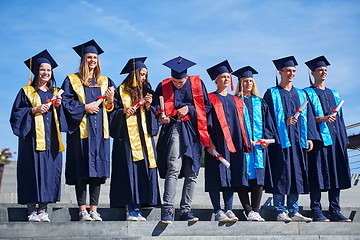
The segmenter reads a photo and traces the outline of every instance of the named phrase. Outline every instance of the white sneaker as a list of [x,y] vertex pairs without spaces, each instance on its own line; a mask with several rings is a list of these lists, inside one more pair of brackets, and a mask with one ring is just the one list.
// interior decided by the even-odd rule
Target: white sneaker
[[288,216],[289,215],[285,212],[283,212],[277,215],[277,221],[290,222],[293,220]]
[[223,222],[227,222],[230,221],[230,220],[226,214],[221,210],[219,211],[215,214],[215,221]]
[[91,210],[93,211],[90,211],[90,217],[95,221],[102,221],[102,218],[101,218],[99,213],[95,210]]
[[93,221],[93,219],[88,213],[86,210],[82,210],[84,211],[79,212],[79,221]]
[[247,216],[244,210],[244,214],[247,220],[250,221],[263,221],[261,222],[265,221],[258,212],[250,211]]
[[233,210],[228,210],[225,214],[229,219],[231,221],[238,221],[239,220],[236,216],[232,211]]
[[40,219],[37,213],[35,212],[34,212],[29,215],[28,216],[28,221],[31,222],[40,222]]
[[46,212],[42,212],[38,214],[38,217],[41,222],[50,222],[50,220],[48,216],[48,213]]
[[295,215],[291,217],[291,220],[297,222],[310,222],[313,220],[310,218],[306,217],[302,215],[298,212],[295,214],[293,214]]

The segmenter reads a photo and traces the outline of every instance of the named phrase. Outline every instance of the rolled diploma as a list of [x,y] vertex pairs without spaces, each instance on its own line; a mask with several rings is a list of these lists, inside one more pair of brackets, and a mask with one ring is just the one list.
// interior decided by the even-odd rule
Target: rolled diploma
[[61,95],[60,96],[63,94],[64,90],[60,89],[58,93],[56,94],[55,95],[55,96],[52,97],[50,102],[46,104],[48,104],[50,107],[52,105],[52,101],[56,99],[56,95]]
[[[96,100],[94,104],[94,105],[98,107],[104,100],[105,99],[101,98],[97,100]],[[109,87],[113,90],[114,90],[114,86]],[[104,93],[103,98],[105,95]]]
[[[222,163],[223,164],[228,168],[230,167],[230,163],[225,159],[222,157],[219,158],[219,159]],[[214,149],[213,151],[213,155],[214,154],[216,158],[218,158],[220,154]]]
[[263,143],[263,142],[268,144],[275,143],[275,139],[260,139],[256,141],[255,144],[255,145],[259,145]]
[[306,105],[307,105],[308,101],[306,99],[302,104],[298,110],[297,112],[296,110],[294,117],[297,118],[298,118],[300,114]]
[[[145,98],[144,98],[140,100],[140,102],[134,105],[133,108],[135,108],[135,111],[142,105],[145,103]],[[130,114],[126,114],[127,116]]]
[[341,100],[337,106],[333,111],[334,112],[330,115],[335,116],[336,116],[338,112],[342,106],[344,102],[344,100]]
[[163,96],[159,96],[160,107],[160,111],[161,117],[166,117],[164,107],[164,100]]

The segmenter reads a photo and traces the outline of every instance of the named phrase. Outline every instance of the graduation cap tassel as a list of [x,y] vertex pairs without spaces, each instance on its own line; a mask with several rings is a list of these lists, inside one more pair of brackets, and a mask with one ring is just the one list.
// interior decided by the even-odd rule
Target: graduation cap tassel
[[230,77],[230,81],[231,91],[234,91],[234,85],[233,80],[231,74]]
[[135,59],[133,59],[133,71],[134,73],[132,87],[134,88],[138,86],[137,84],[136,73],[135,63]]
[[276,75],[276,85],[279,85],[278,78]]
[[308,71],[309,76],[309,80],[311,87],[314,83],[312,81],[310,73],[310,71]]
[[30,58],[30,64],[29,62],[30,67],[29,65],[30,71],[28,79],[28,85],[27,83],[28,86],[31,85],[32,81],[32,58]]

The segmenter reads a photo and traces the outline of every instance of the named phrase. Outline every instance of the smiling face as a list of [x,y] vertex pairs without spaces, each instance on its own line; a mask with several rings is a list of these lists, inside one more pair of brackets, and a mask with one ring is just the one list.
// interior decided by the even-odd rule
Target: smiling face
[[249,77],[245,78],[241,78],[242,88],[243,92],[245,96],[249,94],[252,90],[254,85],[254,81],[253,78]]
[[296,67],[288,66],[283,68],[279,71],[279,73],[281,77],[281,81],[284,82],[292,82],[296,74]]
[[40,83],[48,82],[51,79],[52,75],[52,69],[50,64],[46,63],[41,63],[39,67],[38,74],[38,79]]
[[324,81],[326,78],[328,73],[327,72],[327,67],[318,67],[313,71],[311,73],[314,77],[315,81]]
[[223,74],[219,74],[215,80],[215,84],[216,84],[218,88],[226,88],[229,84],[231,79],[231,75],[228,73],[221,73]]
[[87,53],[85,56],[87,64],[89,68],[89,70],[94,70],[96,67],[98,63],[98,55],[94,53]]

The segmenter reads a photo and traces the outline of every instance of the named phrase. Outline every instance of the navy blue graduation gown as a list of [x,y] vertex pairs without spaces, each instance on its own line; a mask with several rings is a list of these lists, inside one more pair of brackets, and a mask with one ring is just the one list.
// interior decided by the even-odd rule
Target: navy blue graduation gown
[[[208,128],[211,139],[218,153],[222,154],[225,159],[231,164],[229,169],[212,155],[205,151],[205,191],[221,190],[226,187],[230,187],[234,189],[243,186],[248,186],[246,160],[244,155],[245,145],[242,135],[235,101],[233,95],[229,94],[223,96],[215,92],[214,92],[221,102],[222,104],[225,116],[230,133],[236,151],[235,153],[231,153],[228,148],[226,142],[219,120],[214,108],[212,107],[208,117]],[[244,126],[245,130],[246,126]]]
[[[308,178],[308,162],[306,150],[301,147],[300,139],[301,123],[300,120],[294,125],[287,125],[287,130],[291,146],[287,148],[282,148],[280,144],[270,144],[268,148],[270,160],[272,178],[273,180],[273,188],[265,191],[270,192],[277,194],[283,194],[283,195],[308,193],[309,189]],[[299,97],[296,90],[293,86],[290,91],[287,90],[278,85],[277,87],[280,93],[284,112],[285,122],[289,117],[293,116],[295,112],[301,105]],[[316,122],[311,108],[308,108],[307,114],[308,116],[307,121],[308,125],[307,138],[309,140],[319,140],[320,138],[316,130]],[[269,107],[274,124],[276,124],[274,106],[270,90],[268,89],[264,95],[264,99]]]
[[[180,129],[178,129],[180,137],[180,146],[185,157],[189,158],[192,162],[192,169],[197,175],[200,169],[202,161],[202,152],[204,148],[199,139],[197,128],[197,117],[192,94],[190,79],[188,78],[184,85],[178,89],[173,85],[175,109],[179,109],[184,106],[188,106],[190,119],[186,121],[181,121]],[[159,135],[157,146],[157,160],[160,177],[165,178],[167,170],[167,159],[169,154],[168,149],[169,144],[176,121],[171,120],[170,123],[162,125]],[[204,98],[206,113],[210,112],[211,104],[208,98],[207,92],[203,82],[201,81]],[[159,83],[155,92],[157,96],[162,96],[162,83]],[[183,176],[182,172],[181,170],[179,178]],[[177,119],[177,116],[173,117]]]
[[[95,114],[89,114],[85,112],[84,107],[86,105],[80,102],[72,86],[68,77],[66,77],[62,86],[64,91],[63,98],[63,103],[65,115],[67,119],[68,128],[67,137],[66,166],[65,174],[66,180],[66,184],[72,185],[76,184],[79,180],[87,180],[90,178],[102,178],[104,184],[106,179],[110,176],[110,138],[105,139],[103,136],[103,104],[100,104],[100,111]],[[100,87],[88,87],[83,85],[86,98],[86,104],[98,100],[97,96],[101,96],[101,91]],[[87,115],[88,133],[88,138],[81,139],[79,125],[85,113]],[[113,80],[109,79],[108,86],[114,86]],[[91,82],[94,86],[94,81]]]
[[[333,144],[325,147],[323,141],[316,141],[314,145],[314,150],[309,153],[309,179],[310,189],[319,189],[323,190],[336,189],[346,189],[351,187],[351,178],[347,150],[346,145],[349,144],[343,117],[343,111],[341,114],[337,114],[335,123],[326,123],[330,133]],[[313,87],[319,98],[325,116],[331,114],[333,109],[335,109],[337,105],[335,101],[333,93],[330,89],[326,88],[323,90]],[[319,123],[317,124],[317,129],[320,135]]]
[[[161,204],[158,183],[157,168],[149,168],[149,161],[147,157],[148,156],[144,137],[144,132],[142,128],[140,110],[136,111],[140,137],[142,143],[143,149],[144,160],[134,162],[132,156],[128,130],[126,122],[126,116],[124,113],[124,107],[119,93],[117,88],[115,94],[115,98],[118,100],[114,110],[111,114],[110,123],[110,135],[114,138],[112,154],[112,168],[110,190],[110,207],[119,207],[131,204],[139,204],[149,206],[149,205],[156,206]],[[146,113],[147,132],[153,136],[157,135],[158,129],[158,121],[156,115],[157,108],[153,102],[152,105]],[[147,92],[153,95],[153,99],[155,99],[154,91],[148,86],[145,96]],[[156,160],[156,150],[153,138],[152,141]]]
[[[262,138],[265,139],[275,139],[275,142],[279,143],[279,139],[277,133],[276,127],[274,124],[270,114],[269,108],[265,101],[261,98],[262,125],[262,131],[263,129]],[[256,181],[258,185],[263,185],[265,189],[271,189],[273,185],[272,184],[272,178],[270,168],[270,164],[268,152],[268,147],[262,150],[263,154],[264,168],[255,168],[256,176]],[[252,96],[248,97],[244,97],[244,101],[248,110],[252,132],[254,132],[253,123],[253,107]],[[253,148],[251,145],[251,149],[253,152]]]
[[[53,107],[50,108],[48,112],[43,114],[45,130],[46,151],[36,151],[36,138],[34,114],[32,112],[33,107],[22,89],[21,88],[14,102],[11,114],[10,122],[14,134],[19,137],[18,144],[17,177],[17,182],[18,204],[24,204],[34,202],[55,202],[60,201],[61,187],[62,157],[62,153],[58,151],[59,146],[55,122],[53,115]],[[45,104],[47,99],[51,99],[54,95],[49,91],[45,92],[38,90],[39,95],[42,103]],[[65,127],[65,123],[62,112],[61,105],[58,109],[58,115],[61,126]]]

